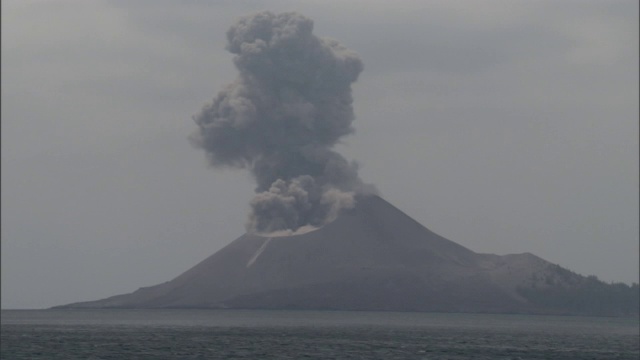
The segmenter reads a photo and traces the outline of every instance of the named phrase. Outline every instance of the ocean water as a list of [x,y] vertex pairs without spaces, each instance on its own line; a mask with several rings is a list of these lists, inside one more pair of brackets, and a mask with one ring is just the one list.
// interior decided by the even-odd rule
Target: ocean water
[[368,312],[208,310],[2,310],[0,359],[11,359],[635,359],[640,358],[640,339],[638,319],[509,315]]

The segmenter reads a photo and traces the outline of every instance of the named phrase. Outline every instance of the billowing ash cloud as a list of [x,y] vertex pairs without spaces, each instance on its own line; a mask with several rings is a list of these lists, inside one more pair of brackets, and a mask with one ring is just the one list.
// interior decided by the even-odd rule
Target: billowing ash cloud
[[352,123],[354,116],[352,105],[351,86],[364,67],[357,55],[334,40],[319,38],[312,34],[313,21],[297,13],[274,14],[270,12],[263,12],[242,18],[227,31],[227,50],[235,54],[234,63],[239,72],[238,79],[219,93],[194,119],[200,130],[190,137],[194,145],[204,149],[212,166],[244,168],[249,169],[257,182],[256,195],[251,202],[252,212],[247,226],[249,231],[265,233],[281,230],[296,230],[305,225],[320,226],[333,219],[340,209],[353,206],[356,194],[367,188],[358,177],[356,164],[348,161],[332,149],[341,137],[353,133]]

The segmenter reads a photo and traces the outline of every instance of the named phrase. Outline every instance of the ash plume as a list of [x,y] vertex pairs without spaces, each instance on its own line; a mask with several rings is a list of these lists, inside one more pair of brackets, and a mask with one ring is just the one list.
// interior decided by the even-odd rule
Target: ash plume
[[332,148],[341,138],[354,132],[351,84],[356,81],[364,66],[357,54],[334,40],[316,37],[312,34],[313,20],[296,13],[274,14],[270,12],[262,12],[254,15],[241,18],[228,30],[226,49],[235,55],[233,61],[239,72],[237,80],[225,88],[193,118],[200,129],[191,136],[192,143],[205,151],[210,164],[214,167],[244,168],[250,170],[257,184],[256,195],[251,202],[251,209],[247,229],[252,232],[265,233],[284,230],[295,231],[304,226],[319,227],[332,220],[340,209],[354,206],[356,193],[375,191],[359,179],[357,163],[348,161]]

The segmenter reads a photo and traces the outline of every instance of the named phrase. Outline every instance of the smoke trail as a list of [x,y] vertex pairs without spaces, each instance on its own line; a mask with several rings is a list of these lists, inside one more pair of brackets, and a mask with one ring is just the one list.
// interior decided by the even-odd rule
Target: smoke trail
[[222,91],[193,118],[200,130],[191,136],[192,144],[205,150],[211,166],[243,168],[249,169],[257,182],[256,195],[251,202],[251,212],[247,226],[249,231],[264,233],[281,230],[295,230],[305,225],[320,226],[332,220],[340,209],[353,206],[355,194],[371,187],[362,183],[358,176],[356,163],[348,161],[332,149],[341,137],[353,133],[352,122],[354,117],[350,87],[364,67],[357,55],[334,40],[319,38],[312,34],[313,20],[296,13],[274,14],[268,11],[239,19],[227,32],[227,49],[235,55],[233,61],[239,72],[237,80]]

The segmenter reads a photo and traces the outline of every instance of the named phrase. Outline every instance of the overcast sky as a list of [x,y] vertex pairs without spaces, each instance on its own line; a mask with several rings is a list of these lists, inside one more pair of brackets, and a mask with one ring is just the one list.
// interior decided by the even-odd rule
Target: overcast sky
[[202,151],[191,146],[187,137],[197,129],[192,117],[238,74],[226,49],[225,31],[240,16],[261,11],[297,11],[314,20],[314,34],[335,39],[359,54],[365,67],[353,89],[356,133],[336,149],[361,164],[361,178],[376,185],[384,198],[433,231],[476,252],[502,254],[530,252],[583,275],[595,275],[606,281],[638,282],[638,1],[423,1],[342,0],[338,1],[44,1],[2,0],[2,308],[39,308],[106,297],[170,280],[242,235],[255,185],[246,171],[210,169]]

